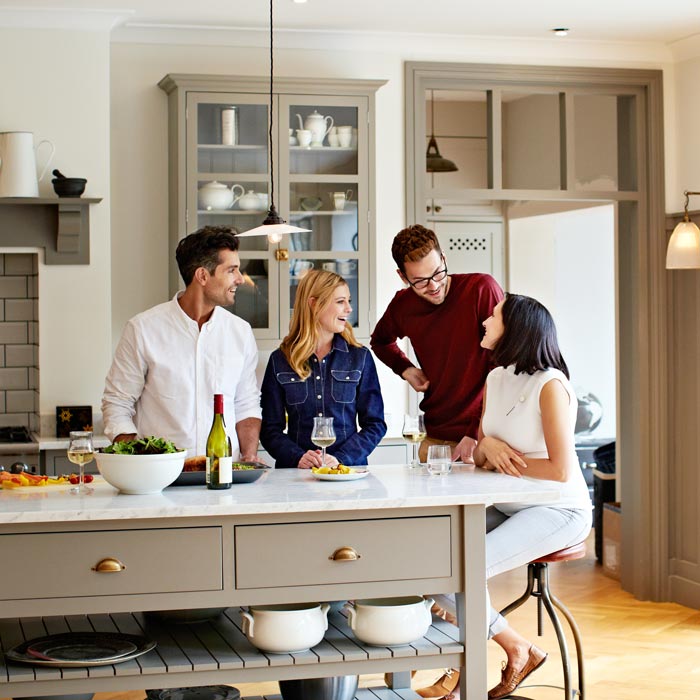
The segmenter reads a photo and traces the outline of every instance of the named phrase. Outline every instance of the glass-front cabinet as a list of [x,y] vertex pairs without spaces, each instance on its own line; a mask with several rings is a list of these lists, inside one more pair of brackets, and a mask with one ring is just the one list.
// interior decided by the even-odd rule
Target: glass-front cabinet
[[[318,81],[276,81],[273,102],[273,149],[269,150],[269,87],[262,78],[258,84],[232,78],[168,75],[159,83],[170,99],[170,240],[172,249],[185,234],[207,225],[227,225],[242,233],[263,223],[272,197],[270,170],[274,159],[274,201],[279,214],[291,224],[310,230],[285,236],[279,243],[270,243],[265,236],[241,237],[239,253],[245,280],[230,311],[250,322],[262,347],[273,347],[286,334],[299,282],[313,268],[336,272],[347,281],[353,301],[352,324],[358,337],[369,337],[371,293],[369,242],[374,232],[374,137],[373,126],[374,93],[382,81],[340,81],[322,85],[321,95]],[[172,292],[182,287],[175,265],[170,277]]]

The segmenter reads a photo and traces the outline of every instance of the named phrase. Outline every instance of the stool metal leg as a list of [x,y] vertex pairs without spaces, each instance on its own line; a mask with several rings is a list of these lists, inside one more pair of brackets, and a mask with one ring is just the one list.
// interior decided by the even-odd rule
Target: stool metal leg
[[534,565],[529,563],[528,568],[528,577],[527,586],[525,592],[517,599],[501,610],[500,613],[504,617],[524,604],[532,596],[535,583],[535,578]]
[[584,663],[582,647],[582,642],[579,628],[568,608],[555,596],[550,592],[550,597],[553,603],[561,612],[568,621],[575,643],[577,658],[578,673],[579,695],[582,700],[584,697]]

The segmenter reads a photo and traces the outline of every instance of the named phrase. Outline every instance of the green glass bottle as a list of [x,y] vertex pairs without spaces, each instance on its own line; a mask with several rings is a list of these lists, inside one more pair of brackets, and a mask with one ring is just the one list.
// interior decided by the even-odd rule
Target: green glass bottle
[[206,484],[209,489],[230,489],[232,484],[232,446],[225,427],[223,394],[214,394],[214,416],[212,426],[207,439],[206,450]]

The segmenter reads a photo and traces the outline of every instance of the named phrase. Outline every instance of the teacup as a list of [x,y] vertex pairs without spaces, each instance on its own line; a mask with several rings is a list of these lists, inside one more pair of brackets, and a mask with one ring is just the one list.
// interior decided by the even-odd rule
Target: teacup
[[312,137],[312,132],[309,130],[297,129],[296,131],[298,143],[300,147],[306,147],[310,146]]
[[338,146],[345,148],[350,147],[352,143],[352,133],[338,133]]
[[328,138],[328,142],[330,147],[338,147],[340,144],[339,135],[336,133],[329,133]]
[[329,262],[323,262],[322,266],[323,270],[331,272],[336,272],[336,262],[332,261],[327,261]]

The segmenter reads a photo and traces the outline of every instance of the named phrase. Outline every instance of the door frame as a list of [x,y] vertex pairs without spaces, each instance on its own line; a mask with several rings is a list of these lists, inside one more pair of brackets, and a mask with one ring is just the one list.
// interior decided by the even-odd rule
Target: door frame
[[[621,149],[636,162],[637,177],[636,190],[593,193],[574,190],[510,190],[500,187],[500,162],[492,157],[490,189],[464,191],[466,199],[499,201],[525,199],[603,200],[617,202],[616,287],[618,414],[617,458],[618,488],[623,505],[622,534],[622,587],[640,599],[669,600],[669,467],[671,432],[669,413],[668,284],[664,263],[666,249],[662,72],[654,70],[420,62],[405,62],[406,221],[425,222],[425,199],[421,197],[425,167],[425,111],[422,100],[426,89],[487,89],[512,88],[556,90],[576,89],[636,96],[638,107],[632,129],[619,132]],[[489,122],[490,138],[500,145],[500,113],[491,112]],[[571,173],[572,161],[565,163]],[[562,136],[571,143],[571,134]]]

